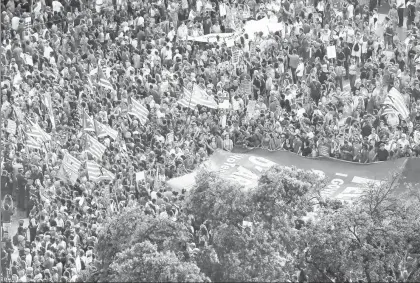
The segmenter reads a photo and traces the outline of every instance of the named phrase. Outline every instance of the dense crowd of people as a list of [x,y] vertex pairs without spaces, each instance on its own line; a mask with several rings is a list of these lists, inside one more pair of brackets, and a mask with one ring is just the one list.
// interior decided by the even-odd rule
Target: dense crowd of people
[[[148,213],[176,219],[177,205],[184,197],[184,192],[171,192],[163,181],[191,172],[217,149],[231,151],[234,146],[260,147],[272,150],[288,150],[306,157],[326,156],[352,162],[368,163],[402,157],[418,157],[420,153],[420,78],[418,38],[418,6],[414,1],[390,1],[391,10],[383,22],[379,20],[380,1],[329,1],[319,0],[247,1],[167,0],[163,1],[41,0],[30,3],[26,0],[2,1],[1,37],[2,192],[2,275],[15,282],[75,282],[82,271],[95,261],[94,247],[100,225],[109,214],[131,205],[141,205]],[[63,177],[60,168],[67,153],[83,163],[74,183]],[[86,165],[87,160],[94,160],[116,177],[111,180],[93,180]],[[278,29],[273,32],[259,31],[249,34],[242,31],[248,21],[266,19]],[[86,128],[86,116],[118,132],[117,136],[97,136]],[[107,148],[98,159],[87,149],[86,135],[92,136]],[[9,234],[12,219],[17,210],[25,212],[30,226],[21,221],[16,234]],[[389,106],[386,94],[395,90],[404,100],[403,105]],[[134,100],[147,108],[147,119],[132,114]],[[215,103],[216,107],[192,104],[194,94]],[[44,139],[28,134],[35,126],[52,138]],[[407,32],[407,38],[401,42],[399,35]],[[179,102],[187,96],[188,106]]]

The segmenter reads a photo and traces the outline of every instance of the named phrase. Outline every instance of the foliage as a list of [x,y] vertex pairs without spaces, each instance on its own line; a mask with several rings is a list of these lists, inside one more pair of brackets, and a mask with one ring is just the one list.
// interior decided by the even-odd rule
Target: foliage
[[112,261],[116,254],[122,251],[129,246],[133,232],[136,231],[138,225],[145,217],[144,213],[139,208],[133,208],[129,209],[126,209],[110,218],[107,218],[98,236],[98,242],[95,248],[97,257],[104,262],[105,269]]
[[[203,270],[210,269],[206,274],[214,281],[285,281],[295,272],[294,262],[289,253],[294,249],[293,241],[296,236],[295,223],[296,216],[303,216],[312,209],[312,202],[319,194],[319,189],[322,183],[316,174],[292,168],[273,167],[261,177],[258,188],[247,191],[237,186],[219,178],[214,173],[200,172],[197,178],[197,185],[191,192],[186,204],[188,211],[197,219],[211,221],[213,239],[211,248],[217,253],[218,263],[209,263],[202,254],[197,264]],[[243,226],[244,219],[251,223],[251,228]]]
[[185,250],[186,243],[191,239],[191,235],[186,226],[181,223],[175,222],[171,220],[160,217],[156,218],[150,215],[146,215],[143,210],[138,208],[128,208],[108,219],[106,221],[98,236],[98,243],[96,246],[96,252],[99,262],[102,262],[101,271],[101,281],[108,281],[111,271],[108,267],[115,259],[116,255],[139,243],[147,241],[153,244],[159,252],[166,252],[171,251],[176,253]]
[[248,202],[248,197],[246,192],[240,186],[227,182],[219,177],[214,172],[200,171],[197,176],[197,184],[191,191],[188,199],[185,205],[187,212],[193,215],[198,222],[202,223],[206,220],[209,220],[212,224],[217,226],[222,223],[228,223],[239,227],[243,221],[251,212]]
[[294,168],[281,167],[277,166],[272,168],[268,171],[260,178],[258,187],[252,190],[252,201],[253,205],[256,210],[256,214],[260,220],[268,223],[271,229],[275,229],[279,228],[275,220],[282,222],[289,221],[293,220],[293,217],[301,217],[312,211],[314,204],[318,202],[319,194],[320,190],[324,185],[323,181],[318,179],[318,175],[314,173]]
[[[409,196],[395,195],[393,188],[398,176],[378,185],[371,184],[357,201],[349,203],[320,198],[320,192],[326,184],[315,173],[292,168],[273,167],[262,175],[257,188],[248,190],[219,178],[215,173],[200,171],[195,186],[189,193],[177,221],[146,215],[139,208],[127,209],[106,221],[100,233],[97,248],[98,262],[104,263],[97,269],[102,271],[101,281],[182,281],[249,282],[253,281],[276,282],[294,281],[305,282],[341,282],[361,280],[372,282],[388,281],[392,277],[403,282],[420,281],[420,264],[416,257],[420,252],[420,191],[408,190]],[[206,241],[202,243],[202,232]]]
[[115,260],[110,267],[112,271],[111,282],[204,282],[208,281],[195,264],[187,262],[181,262],[174,253],[169,251],[161,252],[158,251],[158,246],[146,241],[141,243],[137,243],[131,247],[118,254]]
[[388,277],[405,282],[420,281],[420,265],[412,259],[412,254],[419,254],[420,232],[420,202],[415,200],[405,201],[403,196],[395,197],[392,188],[393,180],[378,185],[370,185],[361,198],[354,203],[347,205],[340,209],[321,214],[318,221],[299,230],[300,258],[307,266],[307,271],[310,281],[329,281],[342,282],[349,279],[363,279],[369,282],[375,282],[388,281]]

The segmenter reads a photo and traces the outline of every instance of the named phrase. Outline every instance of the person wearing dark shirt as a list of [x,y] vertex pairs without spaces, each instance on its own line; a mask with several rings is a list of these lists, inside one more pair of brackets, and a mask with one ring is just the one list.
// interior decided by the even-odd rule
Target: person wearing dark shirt
[[385,149],[385,145],[384,143],[380,143],[379,148],[377,152],[377,157],[378,161],[385,161],[387,160],[389,156],[389,152]]
[[419,100],[420,98],[420,89],[418,81],[415,84],[415,86],[411,93],[412,100],[415,101]]
[[372,132],[372,126],[370,122],[368,120],[362,127],[362,136],[365,137],[369,136]]

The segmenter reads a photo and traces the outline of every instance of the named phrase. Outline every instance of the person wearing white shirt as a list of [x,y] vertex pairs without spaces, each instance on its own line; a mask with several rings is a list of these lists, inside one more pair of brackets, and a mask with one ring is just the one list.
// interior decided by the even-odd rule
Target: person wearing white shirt
[[11,26],[13,30],[17,30],[19,26],[20,18],[16,16],[14,16],[11,21]]
[[301,81],[304,74],[305,68],[303,61],[303,59],[301,58],[299,58],[299,62],[297,67],[296,70],[296,74],[298,81]]
[[353,28],[350,23],[347,29],[346,38],[347,43],[352,44],[353,44],[354,38],[355,33]]
[[354,5],[350,3],[347,8],[347,15],[348,19],[353,19],[354,15]]
[[63,5],[58,1],[54,1],[53,0],[52,5],[53,12],[60,12],[63,7]]
[[400,28],[403,27],[404,19],[404,11],[406,7],[405,0],[397,0],[397,4],[398,18],[398,25]]
[[44,54],[43,54],[45,58],[49,59],[51,55],[51,52],[53,52],[53,50],[48,43],[44,48]]

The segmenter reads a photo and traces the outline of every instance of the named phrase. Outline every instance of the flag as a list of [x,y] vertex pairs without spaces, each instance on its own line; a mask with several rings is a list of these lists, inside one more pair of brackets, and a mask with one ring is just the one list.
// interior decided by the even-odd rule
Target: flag
[[30,136],[27,136],[26,143],[25,141],[25,146],[29,148],[41,149],[42,147],[42,146],[41,142],[37,140]]
[[398,115],[397,111],[392,107],[388,105],[384,105],[382,109],[382,111],[381,115]]
[[199,86],[200,85],[195,84],[193,87],[193,96],[195,96],[199,99],[198,100],[197,104],[199,104],[208,108],[215,109],[219,108],[218,107],[218,105],[214,98],[206,93],[206,90]]
[[184,95],[178,102],[181,106],[186,107],[193,109],[198,105],[200,105],[213,109],[217,109],[218,105],[214,98],[208,95],[204,89],[199,86],[195,84],[193,87],[192,91],[188,90],[189,89],[184,88]]
[[94,161],[87,161],[86,165],[88,173],[89,179],[90,180],[96,182],[103,180],[113,180],[116,176],[98,164]]
[[148,118],[149,112],[145,106],[144,106],[139,102],[132,98],[131,99],[131,105],[130,105],[128,113],[135,116],[139,119],[142,124],[144,124],[147,122]]
[[73,171],[63,163],[62,163],[58,172],[57,173],[57,178],[59,178],[66,182],[73,184],[75,184],[77,180],[79,175],[78,171]]
[[44,94],[44,105],[46,106],[48,114],[50,117],[51,122],[52,126],[52,127],[54,130],[56,126],[54,117],[53,112],[51,96],[51,94],[47,92],[47,93]]
[[26,134],[40,140],[43,142],[51,140],[51,136],[44,131],[38,124],[32,123],[30,120],[31,126],[28,133]]
[[83,110],[82,125],[84,131],[95,131],[94,125],[94,121],[86,112],[86,110]]
[[406,119],[409,115],[410,113],[405,102],[403,97],[400,92],[396,89],[392,88],[389,92],[383,104],[388,105],[395,109],[397,113],[401,115],[403,119]]
[[81,162],[76,158],[71,155],[67,152],[66,152],[63,159],[62,164],[64,165],[72,171],[77,172],[78,172],[80,167],[81,167]]
[[101,66],[98,66],[97,78],[98,80],[97,82],[99,86],[109,89],[114,90],[113,86],[110,81],[106,78],[102,70]]
[[101,160],[102,158],[102,156],[105,151],[106,147],[99,142],[99,141],[87,134],[86,135],[86,151],[90,152],[95,159]]
[[95,120],[94,119],[94,124],[95,130],[97,137],[111,136],[110,137],[115,141],[116,140],[118,136],[118,132],[107,125],[101,123]]
[[183,97],[177,102],[183,107],[194,109],[197,105],[196,101],[195,100],[193,101],[192,93],[191,91],[184,87],[184,93]]

